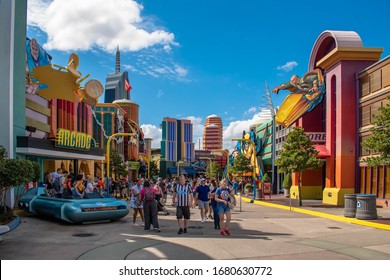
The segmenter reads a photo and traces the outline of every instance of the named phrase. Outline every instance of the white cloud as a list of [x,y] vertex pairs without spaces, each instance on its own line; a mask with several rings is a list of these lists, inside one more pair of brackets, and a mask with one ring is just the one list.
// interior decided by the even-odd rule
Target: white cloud
[[262,109],[261,111],[253,115],[252,119],[241,120],[230,122],[229,125],[225,126],[223,129],[223,149],[227,149],[231,152],[234,148],[236,144],[236,142],[231,141],[231,139],[236,138],[241,138],[244,130],[247,131],[249,130],[250,126],[263,121],[272,119],[271,118],[271,111],[268,109]]
[[252,107],[250,108],[245,112],[243,113],[246,115],[255,113],[257,110],[257,108],[256,107]]
[[174,34],[158,28],[141,16],[143,6],[134,0],[117,0],[113,1],[99,0],[70,0],[66,1],[60,0],[28,0],[28,13],[27,22],[29,26],[38,28],[47,33],[48,41],[42,46],[46,49],[53,49],[65,51],[88,50],[96,48],[109,52],[114,51],[119,44],[122,51],[137,51],[154,46],[159,46],[166,51],[170,51],[171,47],[179,45],[174,40]]
[[291,71],[297,66],[298,66],[298,63],[295,61],[288,61],[290,62],[286,62],[284,65],[278,66],[277,65],[277,70],[282,70],[286,72],[290,72]]
[[163,96],[164,94],[164,92],[160,89],[157,94],[157,98],[159,98]]
[[154,125],[148,124],[142,124],[141,127],[145,138],[152,138],[152,148],[159,148],[161,147],[162,133],[162,129]]

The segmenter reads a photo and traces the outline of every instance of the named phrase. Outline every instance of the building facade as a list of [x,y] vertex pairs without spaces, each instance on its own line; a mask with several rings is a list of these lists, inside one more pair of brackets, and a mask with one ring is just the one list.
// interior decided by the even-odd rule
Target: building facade
[[160,171],[160,177],[167,177],[168,173],[175,174],[178,172],[174,172],[175,165],[180,161],[188,163],[195,159],[195,145],[193,141],[193,125],[190,120],[184,120],[186,119],[179,120],[174,118],[170,118],[166,117],[168,118],[164,118],[161,126],[162,130],[161,152]]
[[358,105],[359,109],[358,114],[358,141],[359,145],[358,154],[357,181],[355,191],[358,193],[371,194],[375,194],[382,205],[388,207],[390,206],[385,203],[390,197],[390,165],[385,165],[374,167],[368,167],[364,159],[368,156],[373,156],[362,148],[362,142],[366,140],[371,134],[370,129],[376,120],[376,116],[379,112],[379,107],[389,106],[390,86],[390,56],[370,66],[359,73],[359,96]]
[[[379,60],[383,49],[364,47],[361,38],[355,31],[324,31],[317,39],[312,49],[309,64],[309,72],[318,67],[324,71],[326,87],[326,94],[321,104],[316,107],[310,112],[305,114],[295,124],[303,127],[306,133],[325,133],[325,142],[315,146],[324,163],[323,167],[316,170],[310,170],[303,173],[302,178],[302,198],[313,198],[322,199],[325,204],[344,205],[344,194],[355,193],[357,184],[356,168],[359,156],[358,150],[360,149],[357,139],[359,106],[359,73]],[[297,180],[297,174],[293,174],[293,185],[290,191],[292,198],[298,197]]]

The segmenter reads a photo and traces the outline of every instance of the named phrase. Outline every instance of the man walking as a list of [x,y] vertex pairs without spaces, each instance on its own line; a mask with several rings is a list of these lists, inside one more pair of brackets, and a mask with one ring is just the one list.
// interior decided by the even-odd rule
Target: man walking
[[179,228],[178,234],[187,233],[187,224],[190,217],[190,207],[192,207],[193,196],[192,189],[190,185],[186,183],[185,177],[182,175],[180,178],[179,183],[175,186],[173,196],[173,200],[177,207],[176,212]]
[[207,219],[207,215],[209,207],[210,190],[209,186],[205,184],[205,179],[201,177],[200,182],[201,184],[196,188],[195,193],[195,200],[198,201],[198,206],[200,210],[201,218],[201,223],[204,223]]

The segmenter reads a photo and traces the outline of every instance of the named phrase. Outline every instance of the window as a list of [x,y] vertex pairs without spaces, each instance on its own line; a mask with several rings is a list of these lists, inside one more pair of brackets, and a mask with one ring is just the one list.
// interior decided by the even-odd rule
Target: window
[[361,97],[363,97],[369,94],[370,93],[370,89],[369,76],[367,75],[363,77],[360,80],[361,93]]
[[382,88],[381,83],[381,69],[380,69],[370,74],[370,91],[373,92],[374,92]]

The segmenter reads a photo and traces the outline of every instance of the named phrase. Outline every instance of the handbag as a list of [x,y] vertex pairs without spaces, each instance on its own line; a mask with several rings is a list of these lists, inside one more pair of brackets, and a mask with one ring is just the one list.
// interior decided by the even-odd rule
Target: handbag
[[227,203],[228,203],[228,207],[231,209],[233,209],[235,207],[234,200],[230,197]]

